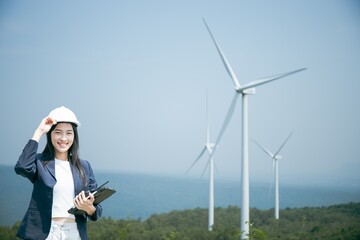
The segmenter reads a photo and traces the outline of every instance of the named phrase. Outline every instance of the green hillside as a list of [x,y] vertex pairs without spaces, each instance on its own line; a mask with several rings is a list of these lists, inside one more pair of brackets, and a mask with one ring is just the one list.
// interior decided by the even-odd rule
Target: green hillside
[[[207,231],[207,209],[198,208],[190,210],[178,211],[174,211],[164,214],[155,214],[144,221],[137,219],[116,220],[109,218],[103,218],[96,222],[89,222],[88,227],[89,239],[94,240],[109,240],[114,239],[137,240],[226,240],[239,239],[240,209],[234,206],[230,206],[226,208],[215,208],[215,225],[212,232]],[[284,239],[288,240],[293,239],[314,239],[339,240],[341,239],[352,240],[360,239],[360,203],[350,203],[327,207],[284,209],[280,211],[280,219],[276,221],[273,217],[273,210],[265,210],[251,209],[251,230],[250,239]],[[14,236],[19,223],[9,227],[0,227],[0,239],[6,240],[11,239],[16,239]]]

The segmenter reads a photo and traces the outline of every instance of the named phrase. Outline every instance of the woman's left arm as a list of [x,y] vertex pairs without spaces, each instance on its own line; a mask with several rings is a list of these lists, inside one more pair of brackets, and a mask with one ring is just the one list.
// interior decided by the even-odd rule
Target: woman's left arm
[[[96,205],[93,205],[94,200],[94,196],[90,193],[89,198],[86,198],[84,192],[82,192],[74,199],[74,203],[76,207],[83,210],[87,212],[87,217],[93,221],[95,221],[101,217],[102,213],[102,208],[100,204]],[[86,176],[88,183],[88,191],[93,192],[97,187],[97,183],[91,166],[89,162],[87,161],[83,161],[83,165],[86,169],[85,172],[87,176]]]

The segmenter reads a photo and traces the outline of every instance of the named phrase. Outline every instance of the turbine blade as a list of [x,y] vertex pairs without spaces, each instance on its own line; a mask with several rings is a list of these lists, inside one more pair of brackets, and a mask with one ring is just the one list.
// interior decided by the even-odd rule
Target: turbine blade
[[210,161],[207,161],[207,163],[202,173],[201,178],[203,178],[208,167],[209,167]]
[[216,149],[216,148],[220,141],[231,119],[233,115],[237,102],[237,101],[239,94],[236,92],[233,98],[224,121],[218,136],[216,140],[214,148],[211,154],[211,156],[213,155]]
[[290,75],[306,70],[308,68],[303,68],[296,70],[280,74],[275,75],[270,77],[263,78],[258,80],[251,81],[251,82],[239,88],[238,91],[241,91],[246,89],[251,88],[268,83],[269,82],[274,81],[278,79],[283,78]]
[[226,116],[220,131],[212,150],[209,155],[208,160],[208,165],[210,161],[210,160],[213,156],[222,137],[231,119],[234,112],[239,94],[236,91],[235,94],[232,100],[231,104],[229,108]]
[[277,156],[280,152],[281,150],[292,135],[293,134],[292,131],[283,143],[279,149],[276,153],[275,156]]
[[267,154],[272,158],[275,158],[273,157],[277,155],[272,154],[269,150],[264,147],[253,139],[251,140],[256,144]]
[[232,79],[234,83],[236,89],[240,88],[240,83],[237,78],[231,66],[225,56],[225,55],[221,49],[219,45],[213,35],[211,31],[204,18],[203,17],[203,21],[214,43],[220,56],[225,67],[228,73]]
[[186,174],[189,172],[198,161],[202,156],[206,150],[206,145],[201,152],[195,160],[190,167],[186,172]]

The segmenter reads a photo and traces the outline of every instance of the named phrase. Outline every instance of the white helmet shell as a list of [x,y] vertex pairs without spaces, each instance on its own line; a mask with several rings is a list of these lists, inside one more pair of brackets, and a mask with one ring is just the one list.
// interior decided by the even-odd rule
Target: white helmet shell
[[76,124],[79,127],[81,125],[76,116],[71,110],[63,106],[56,108],[49,113],[49,116],[58,122],[68,122]]

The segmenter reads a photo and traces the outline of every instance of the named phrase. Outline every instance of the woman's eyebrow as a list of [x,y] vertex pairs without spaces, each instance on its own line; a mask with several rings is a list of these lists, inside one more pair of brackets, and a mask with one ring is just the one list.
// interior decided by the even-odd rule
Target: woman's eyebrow
[[68,129],[64,130],[59,128],[55,128],[54,131],[59,131],[63,132],[61,131],[69,132],[73,132],[73,130],[72,129]]

